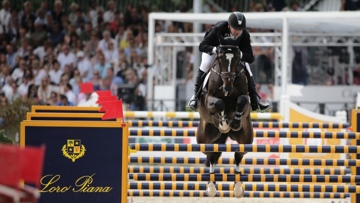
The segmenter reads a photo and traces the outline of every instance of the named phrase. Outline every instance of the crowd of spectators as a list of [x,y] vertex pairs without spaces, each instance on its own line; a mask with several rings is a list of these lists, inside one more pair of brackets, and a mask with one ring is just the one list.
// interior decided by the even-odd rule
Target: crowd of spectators
[[[86,82],[92,82],[95,90],[111,90],[114,96],[118,94],[118,89],[124,85],[133,85],[134,95],[129,101],[129,110],[145,110],[147,67],[147,56],[148,36],[147,29],[149,12],[159,10],[151,10],[145,6],[135,7],[129,3],[123,11],[118,10],[115,1],[110,0],[104,8],[100,6],[94,1],[89,1],[89,7],[85,10],[75,3],[71,4],[69,8],[65,8],[60,0],[54,0],[54,8],[49,8],[46,1],[42,2],[39,8],[33,8],[32,1],[26,1],[20,10],[14,9],[10,0],[3,0],[0,12],[0,105],[7,105],[17,98],[25,98],[32,99],[40,104],[51,105],[81,105],[91,99],[91,95],[80,93],[80,84]],[[270,47],[254,47],[254,54],[258,60],[255,64],[257,69],[262,70],[265,80],[258,76],[268,86],[267,95],[272,95],[274,50]],[[297,1],[293,1],[289,4],[284,0],[265,0],[260,3],[255,3],[251,1],[246,11],[257,12],[274,12],[288,10],[297,11],[302,10],[301,6]],[[157,32],[192,32],[192,24],[188,23],[158,21],[155,28]],[[192,48],[186,48],[182,58],[184,66],[182,77],[185,82],[192,80],[193,58]],[[353,5],[347,0],[342,0],[341,9],[346,10],[352,9]],[[181,4],[176,12],[186,12],[190,9]],[[208,12],[218,12],[214,6],[209,6]],[[230,8],[229,12],[239,10],[235,5]],[[267,32],[270,30],[260,30],[256,29],[249,32]],[[203,31],[209,29],[211,25],[204,24]],[[259,86],[259,91],[263,90]]]
[[[148,11],[146,7],[140,7],[136,8],[129,4],[124,12],[116,10],[116,1],[108,1],[106,10],[97,5],[96,1],[91,1],[88,10],[83,10],[75,3],[71,3],[69,12],[65,12],[62,1],[56,0],[53,8],[48,8],[47,2],[42,2],[40,8],[33,8],[31,1],[26,1],[21,10],[12,9],[10,0],[3,0],[0,15],[0,95],[1,105],[6,105],[19,97],[32,99],[40,104],[49,105],[80,105],[91,97],[80,92],[80,83],[92,82],[95,90],[111,90],[113,95],[117,95],[118,87],[125,84],[133,84],[135,93],[134,97],[145,97],[145,85],[147,61],[147,23]],[[134,110],[141,109],[143,104],[130,106]]]

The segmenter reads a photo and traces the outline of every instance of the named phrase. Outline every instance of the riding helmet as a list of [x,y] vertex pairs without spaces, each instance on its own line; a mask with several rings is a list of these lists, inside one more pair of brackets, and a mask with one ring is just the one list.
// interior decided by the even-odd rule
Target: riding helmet
[[235,12],[231,13],[228,19],[228,24],[232,27],[237,30],[242,30],[246,28],[246,19],[244,15],[242,13],[238,12]]

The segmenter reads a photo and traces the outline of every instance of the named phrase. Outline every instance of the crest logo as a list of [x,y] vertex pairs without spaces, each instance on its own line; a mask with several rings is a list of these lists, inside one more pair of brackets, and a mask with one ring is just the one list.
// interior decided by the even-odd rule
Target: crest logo
[[64,156],[72,160],[72,162],[75,162],[75,160],[80,158],[84,156],[86,150],[84,145],[81,144],[81,140],[79,139],[69,139],[71,140],[67,140],[67,144],[65,144],[62,148],[62,152]]
[[242,23],[242,21],[240,20],[238,20],[238,25],[241,25]]

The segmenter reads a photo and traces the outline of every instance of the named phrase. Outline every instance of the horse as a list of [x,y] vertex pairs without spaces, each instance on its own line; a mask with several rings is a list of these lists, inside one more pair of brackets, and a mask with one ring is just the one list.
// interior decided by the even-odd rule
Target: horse
[[[250,116],[251,109],[250,100],[248,94],[248,84],[244,62],[240,60],[240,53],[238,45],[240,37],[234,39],[230,37],[224,37],[218,34],[220,44],[216,49],[216,58],[213,62],[207,74],[207,83],[202,86],[204,87],[199,99],[199,109],[200,119],[196,134],[197,143],[208,144],[224,144],[228,137],[236,141],[240,144],[252,144],[253,140],[253,129]],[[210,167],[209,173],[214,173],[214,167],[221,155],[221,152],[203,152],[207,157],[205,166]],[[235,158],[236,172],[240,174],[240,164],[246,152],[235,152],[234,157]],[[244,192],[241,187],[241,183],[235,183],[234,193],[236,197],[241,197]],[[217,193],[214,183],[209,182],[207,191],[209,196],[213,196]]]

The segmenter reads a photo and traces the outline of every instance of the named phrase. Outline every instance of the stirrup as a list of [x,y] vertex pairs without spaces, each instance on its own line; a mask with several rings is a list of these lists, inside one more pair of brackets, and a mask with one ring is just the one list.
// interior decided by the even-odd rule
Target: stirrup
[[257,102],[257,106],[260,111],[263,112],[264,112],[272,108],[271,104],[268,100],[267,103],[269,104],[263,104],[259,99]]

